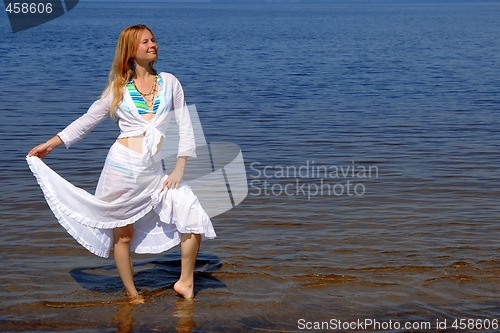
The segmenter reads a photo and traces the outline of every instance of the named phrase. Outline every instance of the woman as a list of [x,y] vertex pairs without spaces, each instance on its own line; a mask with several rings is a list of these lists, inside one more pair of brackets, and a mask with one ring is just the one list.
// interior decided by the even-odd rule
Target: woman
[[[133,280],[133,267],[130,255],[132,250],[138,253],[159,253],[181,243],[181,276],[174,286],[175,293],[189,299],[194,297],[194,269],[201,238],[212,238],[216,236],[208,216],[187,184],[182,181],[188,156],[195,157],[195,141],[192,125],[180,83],[172,74],[164,73],[157,74],[153,67],[158,57],[158,47],[152,31],[144,25],[135,25],[126,28],[120,34],[107,86],[99,100],[93,103],[87,112],[51,139],[33,148],[28,154],[27,161],[43,191],[46,199],[58,220],[77,241],[94,254],[104,257],[108,256],[112,244],[117,270],[132,303],[142,303],[143,299],[138,293]],[[110,149],[94,195],[76,187],[62,178],[40,160],[46,156],[56,147],[64,143],[67,149],[109,116],[117,120],[121,133]],[[167,175],[163,170],[160,149],[172,110],[179,126],[179,147],[175,169]]]

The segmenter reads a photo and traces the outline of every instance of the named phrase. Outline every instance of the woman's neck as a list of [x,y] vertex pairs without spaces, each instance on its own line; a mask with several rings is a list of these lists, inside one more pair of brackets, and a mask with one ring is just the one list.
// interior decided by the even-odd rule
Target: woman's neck
[[136,67],[134,71],[134,75],[133,77],[134,79],[143,80],[151,76],[151,75],[155,75],[155,74],[152,68],[148,65],[149,68],[141,67],[143,66],[136,65]]

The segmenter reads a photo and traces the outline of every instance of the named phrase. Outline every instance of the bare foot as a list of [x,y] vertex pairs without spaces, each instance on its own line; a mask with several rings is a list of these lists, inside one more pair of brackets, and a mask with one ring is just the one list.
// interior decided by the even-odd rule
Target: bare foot
[[138,294],[131,296],[129,294],[128,299],[130,304],[134,304],[135,305],[140,304],[144,304],[145,302],[145,301],[144,297],[139,294]]
[[194,288],[192,284],[184,284],[179,281],[177,281],[174,285],[173,290],[180,296],[185,298],[186,299],[193,299],[194,297]]

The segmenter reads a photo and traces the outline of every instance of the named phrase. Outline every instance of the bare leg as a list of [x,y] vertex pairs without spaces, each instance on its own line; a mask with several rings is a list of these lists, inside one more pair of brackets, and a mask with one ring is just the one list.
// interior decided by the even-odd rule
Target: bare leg
[[138,303],[143,303],[142,298],[139,296],[134,283],[134,277],[133,266],[129,249],[131,240],[132,242],[134,228],[132,224],[126,226],[117,228],[114,229],[114,258],[118,273],[126,290],[130,298],[131,296],[131,302]]
[[197,234],[182,234],[181,253],[181,275],[178,281],[174,284],[174,288],[175,292],[186,299],[190,299],[194,298],[194,269],[201,241],[201,235]]

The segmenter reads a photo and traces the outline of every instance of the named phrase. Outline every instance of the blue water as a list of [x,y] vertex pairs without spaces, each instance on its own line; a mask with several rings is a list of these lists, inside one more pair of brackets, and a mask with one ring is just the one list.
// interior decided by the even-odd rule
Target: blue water
[[[476,318],[487,321],[499,318],[500,178],[500,4],[492,2],[426,3],[373,2],[365,3],[297,4],[183,4],[149,3],[138,9],[137,3],[82,2],[66,15],[41,26],[13,34],[5,17],[1,22],[0,56],[2,67],[0,142],[2,147],[0,200],[3,231],[0,235],[2,302],[0,328],[4,331],[130,331],[172,331],[227,332],[273,330],[281,332],[298,330],[298,320],[319,321],[377,318],[382,321],[428,321]],[[119,303],[123,293],[111,260],[96,258],[75,243],[56,222],[24,160],[27,151],[58,132],[87,109],[105,87],[118,33],[127,25],[145,23],[154,30],[160,47],[159,70],[173,73],[182,81],[188,102],[196,105],[207,140],[231,142],[241,146],[247,170],[249,195],[238,207],[213,219],[219,238],[202,244],[197,277],[197,298],[194,305],[177,301],[171,288],[178,274],[178,251],[159,256],[136,256],[138,286],[150,295],[145,306],[133,308]],[[119,133],[115,124],[108,120],[69,150],[58,148],[45,161],[74,184],[93,191],[108,148]],[[371,174],[333,174],[336,169],[377,170]],[[346,193],[347,181],[359,186],[353,196]],[[306,176],[293,170],[310,171]]]

